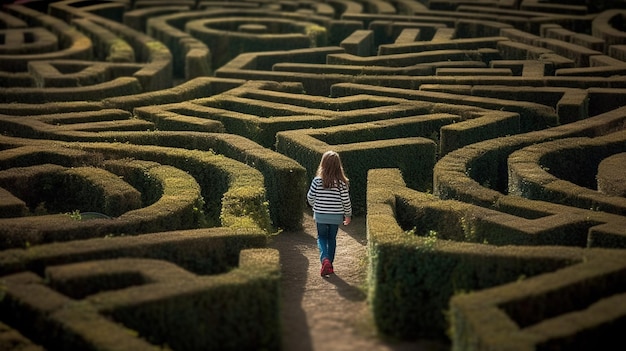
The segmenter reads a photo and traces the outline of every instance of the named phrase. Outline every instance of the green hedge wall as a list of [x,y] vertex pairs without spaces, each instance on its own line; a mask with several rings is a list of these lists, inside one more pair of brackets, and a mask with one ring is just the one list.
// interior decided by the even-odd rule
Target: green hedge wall
[[[368,297],[377,327],[384,334],[404,339],[413,339],[423,337],[445,338],[448,328],[446,314],[450,298],[457,293],[482,289],[515,281],[523,276],[532,276],[552,271],[583,261],[581,248],[558,248],[546,246],[494,246],[489,244],[465,242],[460,240],[471,232],[473,218],[465,217],[468,222],[463,223],[461,212],[456,216],[450,217],[450,212],[467,211],[466,204],[459,203],[459,208],[455,210],[452,203],[447,212],[433,213],[433,220],[418,222],[420,210],[416,208],[411,215],[405,215],[406,209],[415,206],[426,208],[429,201],[436,201],[432,196],[407,188],[398,169],[374,169],[368,173],[368,210],[367,214],[369,265],[368,270],[369,292]],[[443,238],[439,236],[439,230],[444,234]],[[408,202],[404,199],[416,199]],[[451,241],[444,236],[452,237]]]
[[[112,170],[117,170],[122,176],[127,175],[136,187],[143,191],[142,200],[145,207],[125,212],[114,220],[98,219],[86,221],[64,214],[1,219],[5,247],[31,245],[52,240],[68,240],[113,234],[131,234],[206,226],[226,225],[246,230],[258,228],[267,232],[272,230],[263,179],[260,172],[235,160],[209,152],[152,146],[140,146],[116,143],[63,143],[64,148],[80,150],[93,156],[90,162],[101,163],[105,160],[122,160],[118,161],[104,161]],[[13,141],[20,140],[25,143],[52,151],[61,143],[15,139],[9,138]],[[22,157],[24,149],[19,151],[14,157]],[[130,158],[146,161],[130,162]],[[11,156],[6,156],[6,162],[10,163]],[[132,170],[133,165],[141,169]],[[90,177],[83,174],[82,178]]]
[[[0,310],[12,325],[17,325],[39,344],[51,349],[63,346],[76,349],[151,350],[166,344],[180,350],[211,349],[237,350],[244,349],[281,349],[280,265],[278,251],[265,248],[267,237],[262,231],[237,231],[223,227],[217,228],[164,232],[133,236],[84,240],[35,246],[28,249],[11,249],[0,252],[0,273],[3,277],[3,298],[0,302]],[[67,290],[68,296],[55,292]],[[72,288],[78,283],[79,289]]]

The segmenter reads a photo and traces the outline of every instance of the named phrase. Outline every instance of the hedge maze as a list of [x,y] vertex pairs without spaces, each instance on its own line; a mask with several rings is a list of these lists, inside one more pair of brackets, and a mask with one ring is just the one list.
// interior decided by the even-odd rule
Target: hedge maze
[[8,350],[281,349],[280,252],[267,247],[271,236],[301,229],[305,208],[304,194],[324,150],[339,150],[350,180],[356,215],[366,216],[368,245],[367,294],[376,327],[384,335],[401,339],[438,338],[449,341],[453,350],[582,350],[621,344],[626,321],[626,1],[447,0],[209,1],[63,1],[3,3],[0,19],[0,348]]

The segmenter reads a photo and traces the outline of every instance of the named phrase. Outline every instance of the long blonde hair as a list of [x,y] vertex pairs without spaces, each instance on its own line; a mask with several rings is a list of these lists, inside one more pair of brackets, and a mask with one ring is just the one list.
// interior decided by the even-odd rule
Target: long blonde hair
[[321,177],[324,188],[330,188],[334,186],[339,186],[340,181],[343,181],[346,185],[349,185],[349,179],[346,177],[339,154],[337,152],[330,150],[332,151],[326,151],[323,155],[317,170],[317,176]]

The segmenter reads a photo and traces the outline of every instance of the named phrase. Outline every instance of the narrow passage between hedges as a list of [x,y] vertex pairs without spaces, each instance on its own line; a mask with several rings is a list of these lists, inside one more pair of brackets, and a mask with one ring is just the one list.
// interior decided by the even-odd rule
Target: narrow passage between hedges
[[315,224],[309,211],[304,216],[303,230],[295,232],[282,232],[271,241],[269,246],[278,249],[281,254],[283,307],[282,315],[283,329],[283,351],[346,351],[393,350],[398,351],[411,350],[438,351],[450,348],[431,341],[401,342],[384,341],[377,337],[371,315],[368,311],[365,284],[367,263],[365,217],[355,217],[349,226],[340,226],[337,241],[337,250],[334,264],[335,274],[327,278],[320,277],[320,266],[317,246]]

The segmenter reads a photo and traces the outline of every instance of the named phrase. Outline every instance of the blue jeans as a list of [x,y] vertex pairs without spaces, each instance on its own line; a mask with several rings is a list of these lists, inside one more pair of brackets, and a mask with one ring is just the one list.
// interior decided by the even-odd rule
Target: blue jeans
[[317,241],[318,247],[320,251],[320,262],[323,262],[324,258],[328,258],[332,264],[334,259],[336,248],[336,239],[338,231],[339,225],[335,224],[317,223],[317,233],[318,231]]

